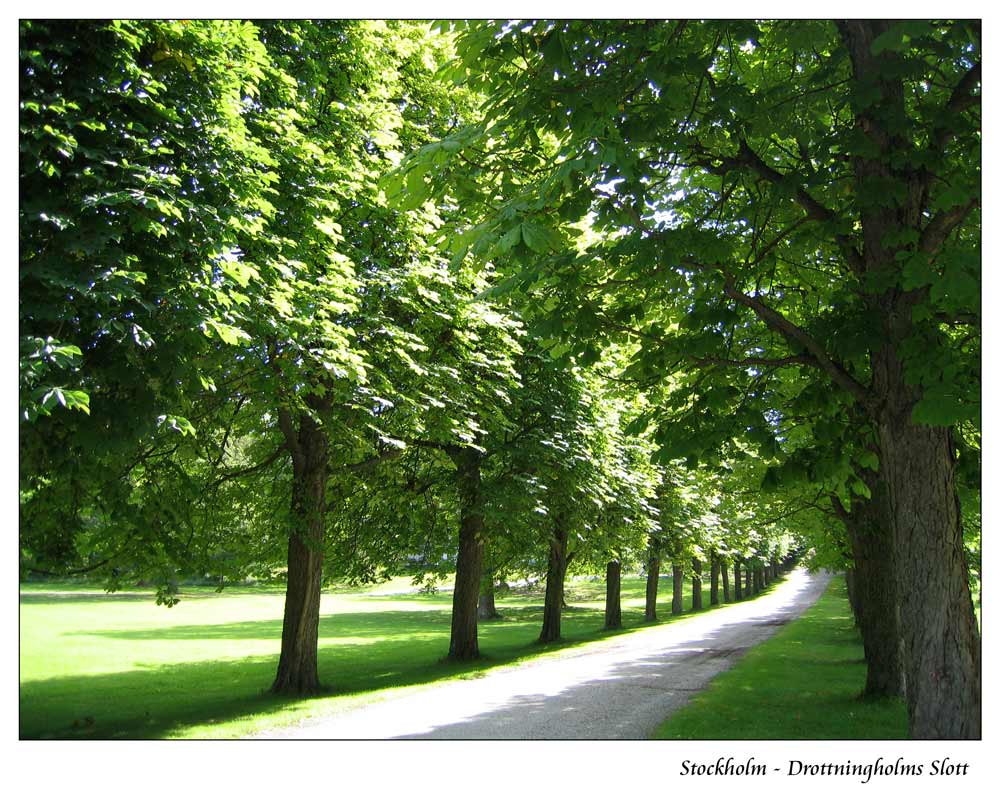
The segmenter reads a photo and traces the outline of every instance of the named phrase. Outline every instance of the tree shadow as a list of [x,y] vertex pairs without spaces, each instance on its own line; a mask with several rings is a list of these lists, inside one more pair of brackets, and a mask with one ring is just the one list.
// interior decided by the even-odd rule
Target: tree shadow
[[[193,725],[218,724],[250,716],[277,714],[301,699],[272,696],[265,691],[274,676],[282,622],[279,618],[216,624],[191,624],[139,629],[96,629],[71,635],[100,637],[131,642],[240,641],[274,641],[275,654],[206,661],[141,664],[126,672],[66,676],[22,682],[20,690],[20,734],[22,738],[165,738]],[[479,661],[457,663],[441,659],[448,645],[451,606],[442,603],[438,609],[373,611],[327,614],[320,619],[319,679],[331,688],[321,697],[355,695],[392,688],[426,684],[449,677],[479,677],[486,670],[617,635],[633,633],[688,617],[688,612],[647,624],[638,610],[623,611],[624,628],[605,632],[602,609],[577,606],[564,614],[564,639],[556,644],[535,644],[541,623],[542,605],[500,605],[505,619],[480,625],[480,645],[485,654]],[[67,598],[87,602],[114,600],[116,595],[69,594]],[[64,603],[58,596],[27,594],[43,601]],[[128,600],[149,600],[149,594],[129,594]]]
[[[274,640],[276,653],[242,658],[168,664],[140,663],[127,672],[54,677],[20,684],[20,738],[164,738],[193,725],[225,723],[243,717],[281,712],[302,699],[269,695],[265,690],[274,676],[281,630],[281,619],[215,624],[170,626],[146,629],[103,629],[71,634],[133,642],[240,641]],[[474,662],[455,662],[441,657],[447,651],[450,611],[384,611],[326,615],[320,619],[319,677],[328,689],[318,697],[359,695],[374,691],[429,683],[458,676],[476,677],[491,668],[544,654],[554,649],[533,644],[540,625],[540,608],[510,608],[510,622],[481,627],[480,642],[485,654]],[[602,612],[594,610],[575,618],[560,648],[578,645],[601,637]]]

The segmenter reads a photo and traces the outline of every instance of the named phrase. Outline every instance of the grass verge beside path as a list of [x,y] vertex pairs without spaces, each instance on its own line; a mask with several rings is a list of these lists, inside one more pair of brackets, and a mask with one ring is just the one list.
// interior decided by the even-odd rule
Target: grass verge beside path
[[835,739],[907,739],[905,706],[901,700],[864,701],[860,699],[867,673],[861,640],[853,622],[843,579],[837,577],[817,603],[767,641],[751,649],[734,667],[715,678],[707,689],[664,722],[652,736],[657,739],[828,740]]

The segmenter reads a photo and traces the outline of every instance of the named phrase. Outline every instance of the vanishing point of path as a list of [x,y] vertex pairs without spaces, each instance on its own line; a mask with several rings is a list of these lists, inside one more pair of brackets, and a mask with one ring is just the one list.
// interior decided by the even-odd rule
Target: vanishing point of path
[[832,576],[828,573],[811,574],[796,568],[769,593],[753,600],[702,613],[667,625],[641,630],[495,671],[474,679],[448,682],[331,717],[263,733],[255,737],[337,739],[428,738],[451,739],[645,739],[667,717],[750,648],[771,636],[782,625],[798,616],[821,596]]

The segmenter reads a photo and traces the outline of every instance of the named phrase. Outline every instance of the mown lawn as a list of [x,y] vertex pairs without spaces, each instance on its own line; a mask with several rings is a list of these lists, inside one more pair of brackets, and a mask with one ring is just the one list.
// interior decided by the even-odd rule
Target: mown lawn
[[[390,595],[391,585],[406,588],[406,581],[368,591],[341,589],[324,593],[320,629],[319,676],[330,692],[312,699],[294,700],[269,696],[266,692],[274,675],[280,643],[283,590],[275,587],[229,588],[219,595],[210,588],[183,589],[181,602],[172,608],[156,606],[149,592],[106,594],[77,587],[30,584],[22,586],[20,612],[20,733],[22,738],[175,738],[236,737],[321,714],[334,713],[385,697],[394,690],[451,678],[476,676],[481,670],[610,636],[603,629],[603,582],[578,578],[567,585],[570,608],[563,613],[563,643],[543,647],[535,643],[540,628],[543,594],[537,590],[497,600],[504,619],[480,624],[480,648],[486,658],[470,665],[444,662],[450,631],[451,593]],[[623,577],[623,633],[647,626],[642,620],[644,579]],[[660,586],[660,616],[669,622],[670,577],[663,577]]]
[[804,614],[761,645],[753,648],[732,668],[712,681],[711,685],[657,729],[655,739],[764,739],[779,740],[802,739],[907,739],[905,706],[901,700],[864,701],[858,698],[865,684],[866,669],[860,637],[852,619],[843,578],[835,578],[822,598]]

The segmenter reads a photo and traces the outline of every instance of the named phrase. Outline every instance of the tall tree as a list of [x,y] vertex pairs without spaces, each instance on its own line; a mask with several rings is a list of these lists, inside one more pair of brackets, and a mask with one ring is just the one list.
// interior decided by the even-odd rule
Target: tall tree
[[[464,147],[477,148],[477,170],[517,159],[517,147],[554,147],[558,155],[510,180],[498,212],[485,212],[475,236],[485,251],[518,234],[534,254],[511,284],[546,301],[566,338],[585,350],[595,330],[618,332],[643,342],[636,373],[668,374],[677,368],[709,369],[713,378],[692,377],[692,389],[718,413],[738,414],[743,385],[792,369],[826,388],[830,400],[859,407],[878,430],[880,469],[890,495],[906,658],[910,730],[915,738],[980,736],[980,645],[968,584],[955,479],[954,426],[978,416],[978,369],[971,354],[978,349],[979,235],[979,29],[971,23],[691,22],[480,24],[464,34],[462,78],[493,95],[488,123],[450,138],[455,173]],[[581,252],[561,245],[587,213],[601,238]],[[712,435],[678,440],[673,427],[660,426],[670,451],[711,449]],[[464,184],[451,179],[448,189],[460,193]]]

